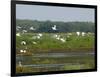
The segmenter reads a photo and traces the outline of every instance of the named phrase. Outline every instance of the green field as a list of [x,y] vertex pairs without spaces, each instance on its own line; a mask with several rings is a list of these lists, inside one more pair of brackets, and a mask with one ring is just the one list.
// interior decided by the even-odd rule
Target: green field
[[[17,41],[16,39],[16,49],[23,49],[27,46],[28,49],[26,50],[31,53],[40,52],[38,53],[45,52],[54,52],[52,51],[58,52],[63,51],[61,52],[65,51],[63,52],[72,51],[93,51],[94,47],[94,37],[93,35],[89,35],[88,37],[88,35],[83,37],[84,36],[76,36],[74,32],[73,35],[69,37],[67,37],[67,33],[55,33],[57,34],[66,39],[66,43],[65,41],[64,43],[54,38],[52,38],[52,36],[54,33],[43,33],[43,36],[39,39],[32,39],[32,36],[34,36],[38,34],[39,33],[29,33],[25,34],[22,34],[21,37],[16,37]],[[25,46],[24,46],[20,44],[22,40],[26,41],[27,45]],[[35,45],[31,42],[35,41],[37,44]],[[19,53],[19,51],[16,52]]]

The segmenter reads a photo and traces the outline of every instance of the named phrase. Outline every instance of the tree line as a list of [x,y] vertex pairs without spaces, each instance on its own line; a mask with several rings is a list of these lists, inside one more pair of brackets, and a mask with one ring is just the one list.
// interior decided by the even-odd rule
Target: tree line
[[[21,32],[23,30],[27,30],[29,32],[51,32],[49,33],[58,32],[74,32],[78,31],[83,32],[94,32],[95,30],[95,24],[92,22],[76,22],[78,21],[74,22],[68,22],[54,21],[48,21],[50,20],[45,21],[31,20],[24,20],[16,19],[16,29],[18,27],[22,27],[18,30],[17,31],[17,32]],[[56,31],[52,30],[51,26],[52,27],[53,26],[56,25],[57,30]],[[30,27],[32,27],[36,30],[30,30]]]

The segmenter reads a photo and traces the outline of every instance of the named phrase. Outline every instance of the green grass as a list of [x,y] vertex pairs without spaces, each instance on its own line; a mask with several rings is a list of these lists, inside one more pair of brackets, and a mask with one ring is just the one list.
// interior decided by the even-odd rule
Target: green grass
[[[16,37],[16,48],[19,49],[25,49],[25,46],[23,46],[20,44],[22,40],[26,41],[27,45],[26,45],[28,48],[27,52],[28,51],[33,53],[34,52],[47,52],[58,51],[56,52],[61,51],[65,51],[63,52],[68,51],[81,51],[79,50],[84,51],[90,51],[88,50],[93,51],[94,47],[94,37],[93,35],[82,37],[83,36],[78,36],[80,37],[76,36],[73,32],[73,35],[68,38],[67,37],[67,33],[55,33],[61,35],[61,37],[65,38],[67,40],[65,41],[67,42],[63,43],[60,41],[51,37],[54,33],[43,33],[43,37],[40,39],[32,39],[32,36],[38,34],[36,33],[28,33],[26,34],[22,34],[22,36],[20,37]],[[31,42],[34,41],[38,43],[35,45]]]

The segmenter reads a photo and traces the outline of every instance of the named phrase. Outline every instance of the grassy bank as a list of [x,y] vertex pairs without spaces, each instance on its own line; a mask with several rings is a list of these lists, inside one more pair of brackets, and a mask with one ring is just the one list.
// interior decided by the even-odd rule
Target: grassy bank
[[[16,40],[16,50],[19,55],[19,50],[21,49],[25,49],[27,46],[27,52],[28,50],[27,54],[36,53],[34,52],[38,53],[37,52],[41,53],[42,52],[60,52],[75,51],[93,51],[94,49],[94,35],[78,36],[74,33],[71,34],[74,34],[68,37],[67,34],[68,33],[41,33],[44,35],[39,39],[33,39],[31,38],[35,36],[39,33],[28,33],[24,34],[20,34],[22,35],[19,37],[17,35]],[[54,34],[60,35],[60,37],[65,39],[66,42],[62,42],[53,37]],[[20,44],[23,39],[26,43],[26,45],[24,45],[24,46]],[[33,42],[36,42],[36,44],[33,44]]]

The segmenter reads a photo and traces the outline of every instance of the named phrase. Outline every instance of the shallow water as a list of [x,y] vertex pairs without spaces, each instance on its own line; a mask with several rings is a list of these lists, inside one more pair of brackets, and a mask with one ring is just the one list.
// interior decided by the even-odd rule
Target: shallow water
[[17,55],[16,58],[16,63],[18,66],[18,62],[21,61],[22,63],[23,69],[27,68],[30,69],[32,70],[22,71],[25,72],[30,72],[28,71],[33,72],[39,72],[48,71],[52,71],[67,70],[82,69],[86,69],[95,67],[94,66],[94,59],[95,55],[94,57],[95,53],[93,52],[68,52],[64,53],[37,53],[30,55],[24,55],[20,54],[22,55]]
[[45,57],[49,58],[48,57],[55,58],[59,57],[57,58],[68,57],[82,56],[94,56],[95,53],[94,52],[90,52],[78,53],[72,52],[74,53],[39,53],[41,54],[37,53],[39,54],[26,55],[18,55],[16,56],[16,60],[18,60],[22,58],[36,58],[34,57],[39,58],[47,58]]

